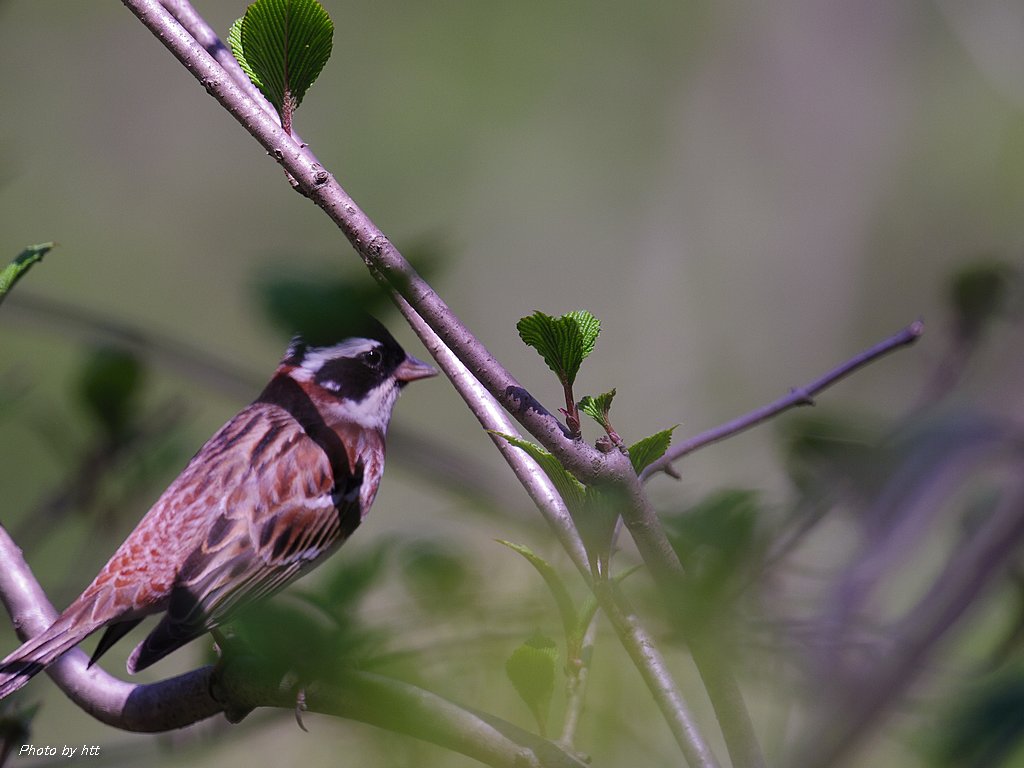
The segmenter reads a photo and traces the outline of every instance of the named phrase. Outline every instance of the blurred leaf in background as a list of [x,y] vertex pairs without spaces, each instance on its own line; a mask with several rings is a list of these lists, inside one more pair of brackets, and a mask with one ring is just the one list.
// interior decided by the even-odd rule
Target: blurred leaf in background
[[146,382],[146,370],[138,356],[128,350],[111,346],[103,346],[93,350],[80,371],[76,388],[80,402],[89,415],[96,420],[111,442],[119,440],[138,417],[143,389]]
[[[325,268],[322,273],[297,274],[290,266],[272,266],[264,269],[252,286],[259,307],[274,326],[288,337],[297,333],[311,343],[336,341],[339,328],[349,327],[365,313],[382,320],[396,310],[387,293],[363,270],[354,268],[344,269],[335,267]],[[429,280],[436,278],[444,263],[440,241],[424,238],[410,243],[404,254],[417,271]],[[274,264],[289,265],[289,260],[283,257]],[[334,259],[323,259],[324,264],[332,264]]]
[[699,631],[710,631],[728,636],[732,633],[722,631],[734,618],[738,603],[756,579],[761,567],[765,545],[765,512],[757,491],[735,488],[714,492],[684,511],[664,515],[666,532],[686,572],[685,589],[680,591],[669,613],[674,624],[684,635]]

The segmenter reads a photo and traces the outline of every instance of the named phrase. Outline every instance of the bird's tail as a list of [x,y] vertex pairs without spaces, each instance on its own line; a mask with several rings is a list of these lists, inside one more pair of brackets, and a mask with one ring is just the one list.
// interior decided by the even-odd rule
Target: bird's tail
[[40,634],[30,639],[0,662],[0,700],[22,687],[33,677],[74,647],[96,628],[90,626],[84,630],[66,615],[62,615],[48,628]]

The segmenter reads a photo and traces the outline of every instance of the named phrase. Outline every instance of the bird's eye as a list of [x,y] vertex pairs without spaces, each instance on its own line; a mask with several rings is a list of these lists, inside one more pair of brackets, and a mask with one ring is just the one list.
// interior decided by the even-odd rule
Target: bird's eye
[[363,362],[368,366],[374,368],[379,367],[382,361],[382,355],[380,351],[376,349],[372,349],[363,353],[362,358]]

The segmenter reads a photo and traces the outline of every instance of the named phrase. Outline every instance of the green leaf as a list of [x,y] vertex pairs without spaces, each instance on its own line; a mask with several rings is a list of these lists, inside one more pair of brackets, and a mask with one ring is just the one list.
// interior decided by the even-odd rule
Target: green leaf
[[15,284],[33,265],[42,260],[43,256],[54,247],[54,243],[50,242],[30,246],[25,249],[5,268],[0,273],[0,303],[4,300],[7,294]]
[[586,497],[586,487],[563,467],[559,461],[549,452],[540,446],[512,435],[496,432],[491,432],[523,450],[535,460],[552,481],[569,510],[571,514],[576,514],[583,509]]
[[536,634],[517,648],[506,661],[506,672],[509,679],[536,719],[541,736],[546,737],[548,715],[553,694],[558,664],[558,652],[554,641],[547,637]]
[[334,25],[325,9],[315,0],[257,0],[247,8],[244,16],[232,24],[228,36],[228,42],[241,67],[278,112],[285,130],[291,133],[292,115],[300,105],[308,89],[319,75],[331,54]]
[[522,555],[538,572],[542,577],[555,600],[559,610],[567,637],[573,632],[578,622],[575,605],[563,580],[556,570],[546,561],[526,546],[499,539],[499,543]]
[[686,510],[673,514],[663,515],[666,534],[686,573],[686,585],[666,606],[668,618],[678,627],[693,631],[715,631],[736,618],[735,611],[746,588],[763,568],[768,539],[759,523],[763,518],[763,505],[755,491],[739,488],[728,488],[713,492]]
[[597,422],[601,426],[607,428],[609,421],[609,414],[612,401],[616,394],[616,390],[612,389],[610,392],[604,393],[596,397],[584,396],[578,404],[579,410],[585,413]]
[[642,439],[628,448],[631,462],[637,474],[641,473],[645,468],[664,454],[670,445],[672,433],[676,426],[667,429]]
[[469,589],[473,584],[465,559],[450,543],[443,539],[429,540],[416,540],[410,544],[403,556],[402,575],[405,586],[430,615],[437,617],[443,613],[465,608],[472,596]]
[[569,313],[556,318],[539,311],[518,321],[517,329],[522,340],[541,354],[548,366],[565,386],[572,386],[583,360],[592,352],[600,331],[600,321],[588,312],[583,310]]

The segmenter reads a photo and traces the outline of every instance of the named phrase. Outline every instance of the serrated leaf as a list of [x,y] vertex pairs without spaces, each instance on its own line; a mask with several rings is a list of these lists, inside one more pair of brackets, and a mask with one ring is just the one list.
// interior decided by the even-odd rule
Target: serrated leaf
[[230,27],[227,36],[227,41],[232,53],[245,73],[254,84],[260,87],[258,75],[253,70],[246,59],[242,43],[241,29],[242,29],[243,16],[233,22]]
[[639,474],[650,464],[660,458],[670,446],[672,433],[676,427],[675,426],[659,432],[640,440],[628,449],[630,459],[635,471]]
[[554,641],[542,635],[535,635],[517,648],[506,661],[506,672],[509,679],[536,719],[541,736],[546,737],[548,715],[553,694],[558,664],[558,652]]
[[0,272],[0,301],[1,303],[14,285],[33,265],[42,260],[43,256],[55,246],[53,242],[27,246],[11,263]]
[[603,427],[607,427],[609,418],[610,409],[612,401],[616,394],[616,390],[612,389],[610,392],[604,393],[596,397],[584,396],[578,404],[578,409],[588,415]]
[[523,556],[538,572],[543,578],[557,605],[567,637],[574,629],[577,624],[577,614],[575,605],[563,580],[556,570],[549,563],[526,546],[508,541],[499,539],[498,542]]
[[586,487],[563,467],[559,461],[549,452],[540,446],[512,435],[496,432],[492,432],[497,436],[501,437],[513,445],[523,450],[533,458],[553,483],[571,513],[576,514],[583,509],[586,496]]
[[524,343],[536,349],[542,356],[549,368],[556,374],[563,385],[572,386],[583,360],[592,352],[600,331],[600,321],[588,312],[581,309],[556,318],[539,311],[518,321],[517,330]]
[[334,25],[325,9],[315,0],[257,0],[246,9],[245,16],[233,23],[228,35],[228,41],[236,58],[245,72],[280,114],[283,128],[290,133],[292,113],[298,108],[309,88],[319,75],[331,54]]

